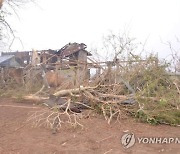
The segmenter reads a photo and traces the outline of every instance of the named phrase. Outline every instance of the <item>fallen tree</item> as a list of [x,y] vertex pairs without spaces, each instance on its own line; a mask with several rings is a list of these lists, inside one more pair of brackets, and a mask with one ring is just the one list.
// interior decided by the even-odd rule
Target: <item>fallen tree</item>
[[[93,64],[99,69],[95,77],[91,78],[90,81],[82,82],[82,85],[61,86],[56,88],[49,88],[48,80],[44,79],[42,83],[36,91],[34,90],[34,94],[26,97],[26,99],[33,100],[38,100],[45,104],[48,108],[44,109],[33,114],[29,120],[33,122],[35,126],[44,125],[49,126],[53,129],[59,129],[62,124],[66,123],[75,126],[83,126],[79,121],[83,116],[84,110],[89,110],[98,113],[104,117],[104,118],[109,124],[113,121],[120,121],[121,118],[129,116],[136,118],[141,121],[150,123],[151,124],[159,124],[180,125],[180,112],[179,107],[180,103],[179,98],[180,80],[179,76],[169,76],[167,71],[168,65],[159,61],[158,57],[151,55],[145,59],[142,58],[131,53],[128,54],[128,59],[118,59],[118,55],[123,57],[122,52],[127,45],[127,42],[122,42],[120,49],[116,54],[115,58],[111,61],[97,63]],[[40,83],[37,78],[35,83]]]
[[[97,79],[87,86],[81,86],[77,88],[57,90],[48,98],[46,98],[47,102],[45,104],[49,107],[50,115],[39,113],[41,121],[46,120],[47,123],[52,115],[56,115],[60,116],[59,118],[65,117],[64,116],[69,118],[68,123],[70,124],[74,118],[77,118],[75,123],[80,126],[79,119],[78,117],[83,117],[83,113],[84,109],[89,109],[98,113],[102,114],[109,124],[115,119],[118,121],[125,116],[132,116],[137,118],[142,121],[147,122],[152,124],[156,124],[161,123],[173,125],[179,125],[179,121],[177,116],[174,115],[179,114],[179,101],[174,98],[179,98],[179,92],[180,84],[179,79],[174,80],[171,76],[166,75],[166,71],[164,65],[154,63],[154,59],[151,57],[147,61],[139,62],[132,66],[130,71],[117,72],[119,68],[112,69],[110,74],[106,69],[104,74]],[[37,112],[32,119],[39,117]],[[57,122],[57,116],[55,116],[53,120]],[[166,118],[165,114],[166,113],[171,116]],[[55,125],[58,127],[63,123],[59,121],[61,124]],[[51,121],[51,126],[55,127],[52,122]],[[174,118],[174,121],[171,121],[171,118]],[[47,117],[42,118],[42,115]],[[120,76],[120,80],[116,80],[119,78]],[[38,96],[34,96],[35,99]],[[121,74],[119,77],[119,72]],[[42,89],[41,87],[40,93]]]

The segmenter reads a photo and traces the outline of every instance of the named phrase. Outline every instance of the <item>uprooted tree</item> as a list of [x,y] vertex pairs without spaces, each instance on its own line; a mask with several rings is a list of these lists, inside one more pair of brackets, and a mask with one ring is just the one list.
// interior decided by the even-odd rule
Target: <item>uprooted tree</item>
[[[105,120],[110,124],[115,118],[118,122],[122,118],[129,116],[134,117],[144,122],[147,122],[153,124],[162,124],[179,125],[180,123],[179,116],[180,118],[180,112],[179,108],[180,104],[180,79],[178,74],[168,73],[167,69],[169,65],[166,61],[164,62],[160,61],[157,56],[150,55],[143,59],[140,55],[133,54],[134,47],[133,40],[129,38],[116,36],[111,34],[105,42],[109,44],[114,56],[111,61],[101,62],[96,62],[96,67],[98,64],[100,70],[91,80],[90,82],[75,88],[67,88],[59,90],[57,89],[53,91],[43,102],[50,108],[36,112],[27,121],[32,121],[35,126],[45,125],[49,126],[55,130],[60,128],[62,124],[68,123],[74,126],[83,126],[80,122],[80,120],[83,116],[83,110],[86,109],[91,110],[104,116]],[[27,98],[30,99],[37,99],[43,100],[41,96],[45,87],[44,85],[39,91]]]
[[[80,123],[80,119],[84,116],[83,111],[85,109],[101,114],[109,124],[115,119],[119,121],[122,118],[128,116],[135,117],[139,120],[153,124],[164,123],[162,124],[179,125],[180,123],[180,112],[179,108],[180,102],[180,77],[172,72],[168,72],[169,64],[165,61],[160,61],[158,57],[154,55],[149,55],[144,58],[140,55],[135,53],[137,45],[126,33],[119,35],[115,35],[112,33],[104,39],[104,45],[107,51],[108,60],[100,62],[91,59],[90,62],[85,67],[94,66],[97,70],[95,75],[89,81],[77,87],[68,87],[65,83],[55,89],[48,89],[48,84],[46,79],[43,80],[40,90],[37,90],[33,95],[22,97],[31,100],[39,100],[44,103],[47,107],[32,114],[27,121],[33,122],[34,126],[46,125],[54,130],[54,132],[62,126],[62,124],[69,124],[75,126],[84,126]],[[8,14],[7,9],[1,9],[9,6],[13,10],[23,3],[30,1],[28,0],[0,0],[0,20],[1,26],[7,27],[11,34],[15,37],[11,28],[4,18],[5,15]],[[27,81],[28,83],[25,82],[21,90],[28,89],[28,86],[33,84],[35,78],[40,83],[38,78],[30,76]],[[179,71],[179,58],[177,55],[173,57],[176,72]],[[27,71],[31,71],[32,67],[27,67],[24,69],[26,72],[26,76],[28,75]],[[4,91],[8,91],[5,85],[5,90],[1,87],[4,96]],[[28,84],[30,80],[32,83]],[[85,65],[82,62],[81,65]]]
[[[153,124],[164,123],[162,124],[179,125],[180,123],[180,113],[179,109],[180,101],[180,79],[178,75],[173,72],[168,72],[169,64],[167,61],[162,61],[155,55],[148,55],[144,57],[136,53],[137,45],[133,40],[125,34],[118,36],[111,33],[105,40],[105,47],[107,50],[110,58],[107,60],[102,62],[89,58],[88,62],[74,60],[72,61],[65,59],[63,64],[61,57],[57,55],[50,55],[46,62],[55,56],[57,59],[61,59],[60,62],[54,63],[47,63],[48,68],[54,68],[55,73],[61,70],[63,65],[69,66],[68,68],[75,72],[75,81],[79,76],[77,70],[84,68],[89,69],[93,67],[96,69],[96,74],[88,80],[82,81],[80,85],[77,84],[73,85],[71,81],[69,85],[64,79],[61,79],[61,83],[59,87],[54,88],[50,88],[45,71],[46,67],[46,63],[39,63],[35,65],[30,64],[23,69],[23,79],[26,78],[23,82],[22,86],[16,86],[19,90],[19,94],[18,98],[33,101],[37,100],[43,103],[47,106],[41,110],[37,111],[30,116],[27,121],[32,122],[34,126],[38,126],[45,125],[51,128],[56,132],[63,124],[69,124],[73,126],[82,126],[80,119],[86,116],[87,112],[83,112],[84,110],[95,112],[103,116],[104,118],[109,124],[115,120],[120,122],[120,119],[128,116],[137,118],[139,120]],[[7,83],[1,88],[3,94],[0,94],[5,96],[5,92],[8,93],[8,86],[12,87],[11,90],[15,89],[13,84],[8,85]],[[2,81],[5,81],[3,76],[1,74]],[[26,95],[30,93],[32,95]]]

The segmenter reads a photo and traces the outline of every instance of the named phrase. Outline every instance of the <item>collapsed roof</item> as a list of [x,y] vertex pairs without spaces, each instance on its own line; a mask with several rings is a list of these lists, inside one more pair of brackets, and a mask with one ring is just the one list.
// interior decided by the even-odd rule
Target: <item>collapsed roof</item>
[[78,44],[80,43],[69,43],[63,47],[59,50],[58,49],[58,54],[62,57],[66,57],[71,55],[81,50],[87,53],[88,57],[89,56],[93,55],[85,49],[88,47],[83,43]]

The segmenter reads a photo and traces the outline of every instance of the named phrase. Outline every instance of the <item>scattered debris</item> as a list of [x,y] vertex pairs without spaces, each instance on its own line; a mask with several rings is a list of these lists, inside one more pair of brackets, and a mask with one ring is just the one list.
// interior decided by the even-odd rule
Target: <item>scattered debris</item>
[[[59,50],[48,50],[38,51],[34,50],[28,54],[22,53],[16,54],[14,51],[12,58],[20,55],[26,59],[23,63],[25,65],[20,73],[11,73],[10,77],[17,80],[17,75],[22,83],[22,87],[29,93],[35,93],[31,95],[23,97],[23,99],[36,100],[41,101],[47,108],[32,114],[28,121],[32,121],[35,126],[46,125],[53,129],[53,134],[65,123],[75,126],[79,126],[83,127],[79,120],[83,117],[83,110],[92,110],[103,115],[109,124],[115,119],[118,121],[125,116],[128,115],[136,117],[143,121],[151,123],[163,123],[180,124],[178,118],[173,121],[169,120],[163,113],[173,111],[170,113],[179,115],[179,101],[174,98],[179,98],[179,92],[180,86],[179,77],[168,75],[165,65],[159,63],[157,57],[150,56],[145,59],[136,58],[137,56],[131,54],[131,59],[127,60],[120,60],[116,57],[113,61],[102,62],[98,62],[87,56],[93,55],[90,52],[86,51],[86,44],[70,43]],[[7,74],[5,73],[5,69],[13,69],[9,67],[1,67],[1,80],[4,89],[7,85]],[[92,77],[90,77],[90,69],[92,68],[96,69],[96,74]],[[31,58],[26,57],[31,56]]]

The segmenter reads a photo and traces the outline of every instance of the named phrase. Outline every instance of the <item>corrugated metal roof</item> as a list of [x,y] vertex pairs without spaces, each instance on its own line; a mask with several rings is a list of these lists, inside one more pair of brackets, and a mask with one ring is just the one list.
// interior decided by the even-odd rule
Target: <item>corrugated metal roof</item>
[[0,56],[0,64],[3,63],[3,62],[8,60],[12,58],[13,57],[15,56],[13,55],[3,55],[5,56]]

